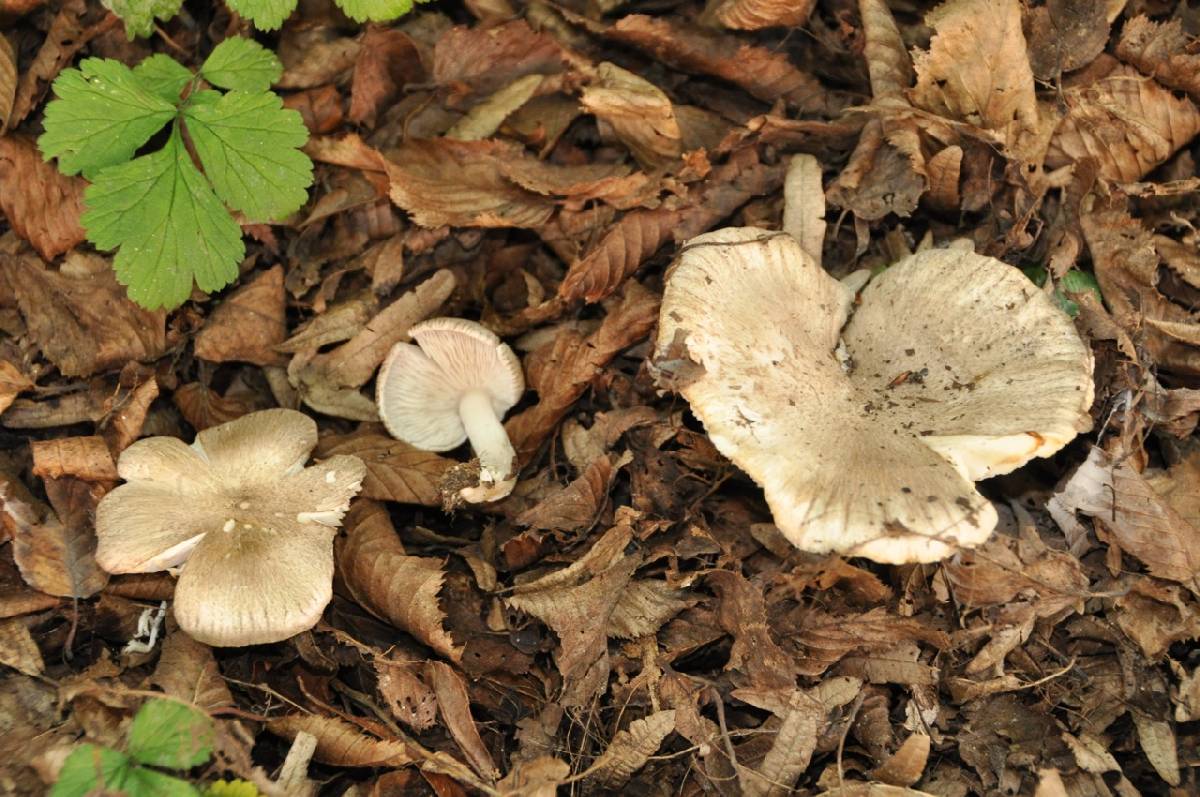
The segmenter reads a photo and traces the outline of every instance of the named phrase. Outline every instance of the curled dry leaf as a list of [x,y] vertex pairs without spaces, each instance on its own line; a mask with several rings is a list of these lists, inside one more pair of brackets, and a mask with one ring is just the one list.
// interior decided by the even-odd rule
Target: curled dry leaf
[[214,362],[242,361],[260,365],[279,365],[285,360],[274,348],[286,338],[287,332],[283,266],[277,265],[237,288],[219,303],[195,338],[195,353],[197,357]]
[[54,510],[38,501],[16,480],[0,476],[0,510],[12,531],[13,557],[25,582],[41,592],[63,597],[89,597],[100,591],[108,581],[108,575],[95,562],[96,539],[92,524],[96,505],[105,491],[103,487],[71,478],[45,480],[45,488]]
[[17,367],[7,360],[0,359],[0,415],[10,406],[17,395],[34,387],[34,383],[23,374]]
[[450,733],[472,767],[485,781],[494,782],[500,777],[489,752],[482,740],[470,711],[470,696],[463,678],[452,668],[443,662],[430,660],[425,663],[425,673],[437,697],[438,710]]
[[913,75],[912,61],[890,9],[884,0],[858,0],[864,35],[864,53],[870,77],[872,96],[876,103],[886,100],[893,100],[908,105],[903,93],[912,85]]
[[798,69],[782,54],[766,48],[747,44],[737,37],[707,31],[663,17],[630,14],[603,32],[606,37],[637,48],[668,65],[683,72],[711,75],[740,87],[756,98],[769,103],[782,99],[804,111],[814,112],[823,109],[827,102],[825,90],[812,76]]
[[16,52],[12,44],[6,36],[0,34],[0,134],[6,131],[15,100],[18,74]]
[[1193,100],[1200,102],[1200,53],[1193,39],[1184,33],[1181,19],[1176,18],[1163,22],[1153,22],[1142,14],[1125,23],[1116,47],[1117,56],[1143,73],[1153,77],[1164,85],[1187,92]]
[[8,666],[26,675],[33,676],[42,676],[45,668],[41,653],[28,628],[20,619],[11,618],[9,619],[0,619],[0,665]]
[[194,705],[207,712],[235,705],[234,698],[221,674],[211,648],[195,640],[182,631],[177,629],[168,634],[162,645],[162,651],[150,681],[169,695]]
[[[16,233],[29,242],[43,258],[50,260],[68,251],[84,240],[84,232],[79,220],[83,207],[83,189],[86,183],[82,178],[63,175],[53,164],[44,161],[34,142],[23,136],[0,136],[0,209]],[[0,45],[0,92],[4,91],[3,49]]]
[[386,106],[394,99],[405,84],[422,81],[425,72],[417,44],[404,32],[399,29],[370,26],[363,35],[361,48],[354,66],[348,117],[354,123],[373,127],[379,109]]
[[1032,126],[1038,118],[1033,76],[1029,63],[1019,0],[949,0],[927,14],[926,23],[936,30],[928,51],[916,53],[914,65],[917,79],[912,94],[914,104],[938,114],[983,128],[1004,132],[1012,125]]
[[864,613],[849,615],[832,615],[815,608],[808,611],[798,620],[795,641],[807,654],[798,661],[800,674],[814,676],[820,674],[847,654],[855,650],[874,652],[889,649],[902,642],[919,641],[940,649],[949,648],[949,639],[944,632],[915,617],[899,617],[889,613],[886,607],[877,607]]
[[324,457],[340,454],[353,454],[363,461],[367,469],[360,496],[371,499],[438,507],[441,503],[440,485],[446,474],[457,462],[432,452],[423,451],[387,435],[359,432],[351,435],[325,437],[320,440],[316,452],[317,456]]
[[376,660],[377,688],[394,717],[415,731],[420,732],[430,729],[436,721],[438,709],[437,698],[433,690],[417,677],[414,666],[406,662]]
[[526,461],[551,434],[570,408],[583,394],[593,379],[619,352],[646,336],[657,319],[659,297],[636,282],[629,282],[621,299],[612,307],[599,328],[586,337],[573,330],[564,330],[551,345],[531,355],[526,364],[527,384],[539,394],[539,402],[511,418],[505,425],[513,444],[522,460]]
[[33,457],[32,473],[38,477],[55,479],[70,476],[86,481],[115,483],[118,478],[116,465],[104,438],[96,436],[59,438],[31,442],[30,446]]
[[231,394],[224,396],[197,382],[181,385],[173,394],[172,401],[189,424],[199,431],[231,421],[257,409],[267,408],[251,402],[251,397]]
[[717,620],[722,630],[735,637],[726,668],[744,673],[755,689],[789,689],[794,685],[798,671],[797,662],[774,641],[767,623],[766,608],[761,589],[736,571],[720,570],[709,574],[705,580],[717,594],[720,601],[717,612]]
[[1108,41],[1110,25],[1124,3],[1104,2],[1096,0],[1048,0],[1047,5],[1027,8],[1025,25],[1029,42],[1028,54],[1033,72],[1039,80],[1052,81],[1069,72],[1091,63],[1103,50]]
[[459,84],[480,94],[489,94],[520,77],[531,74],[549,75],[561,72],[568,64],[568,56],[555,38],[545,31],[533,31],[523,19],[488,28],[459,26],[449,29],[438,40],[434,48],[432,74],[434,81],[444,87]]
[[967,608],[995,606],[1009,603],[1024,595],[1032,598],[1039,616],[1049,616],[1068,606],[1080,604],[1088,580],[1078,559],[1069,554],[1002,535],[995,535],[978,548],[961,552],[959,556],[942,563],[942,572],[956,602]]
[[872,119],[864,126],[860,138],[845,167],[827,191],[827,198],[832,204],[852,211],[862,220],[875,221],[891,213],[903,216],[910,216],[926,188],[924,161],[914,127],[908,123],[893,123],[888,120]]
[[475,106],[445,133],[446,138],[468,141],[476,141],[492,137],[507,118],[534,97],[545,80],[544,76],[536,74],[523,76],[492,94],[487,99]]
[[385,507],[375,501],[357,499],[343,521],[348,534],[338,547],[338,560],[341,574],[353,598],[371,612],[407,632],[457,664],[461,659],[462,651],[443,627],[445,615],[438,603],[438,596],[445,578],[440,560],[407,555],[393,527]]
[[399,768],[416,763],[420,760],[409,744],[401,740],[380,740],[367,736],[349,723],[336,718],[307,714],[293,714],[270,720],[266,725],[268,732],[292,740],[302,731],[316,737],[317,745],[313,760],[330,765],[349,767],[380,767]]
[[873,778],[893,786],[906,787],[914,785],[922,777],[930,754],[931,740],[929,736],[923,733],[915,733],[910,735],[892,756],[873,772]]
[[711,0],[704,13],[705,18],[712,19],[725,28],[741,30],[755,30],[772,27],[790,27],[803,25],[807,20],[815,4],[815,0]]
[[611,790],[620,790],[626,785],[633,774],[643,767],[669,734],[675,730],[675,709],[670,709],[656,712],[646,717],[633,721],[627,729],[618,732],[601,755],[586,772],[585,776],[595,781],[600,787]]
[[616,136],[631,152],[643,169],[665,168],[677,162],[683,150],[680,127],[671,102],[664,92],[646,79],[608,62],[603,62],[596,68],[596,80],[584,88],[580,101],[585,109],[611,128]]
[[543,530],[566,531],[577,531],[586,529],[596,522],[599,513],[605,505],[613,480],[621,467],[629,461],[627,456],[618,461],[609,456],[601,456],[587,466],[583,473],[569,484],[554,491],[515,519],[517,524]]
[[130,360],[147,361],[156,359],[166,352],[168,342],[165,327],[165,312],[145,310],[132,303],[114,277],[109,262],[103,258],[76,254],[69,257],[59,271],[51,271],[35,257],[0,255],[0,270],[14,289],[18,305],[31,337],[65,376],[87,376],[124,365]]
[[1189,143],[1200,130],[1200,111],[1187,97],[1174,97],[1170,91],[1132,67],[1120,65],[1088,86],[1069,89],[1063,94],[1068,111],[1055,132],[1046,155],[1046,166],[1057,168],[1089,157],[1096,162],[1099,177],[1112,181],[1135,181],[1166,160],[1179,149]]
[[1179,513],[1127,459],[1117,458],[1097,446],[1052,499],[1052,510],[1070,515],[1078,511],[1090,517],[1111,534],[1120,548],[1143,562],[1152,575],[1185,584],[1194,591],[1200,590],[1200,529]]

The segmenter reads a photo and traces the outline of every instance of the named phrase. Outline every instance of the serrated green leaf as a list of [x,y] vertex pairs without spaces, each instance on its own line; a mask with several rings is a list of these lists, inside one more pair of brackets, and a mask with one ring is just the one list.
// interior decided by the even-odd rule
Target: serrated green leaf
[[179,702],[160,699],[151,699],[144,703],[135,716],[129,732],[128,749],[131,756],[140,763],[180,770],[189,769],[207,761],[211,755],[213,739],[213,727],[211,719],[199,710]]
[[89,58],[81,62],[80,69],[65,69],[53,83],[53,90],[58,98],[47,105],[44,120],[45,133],[37,140],[44,157],[58,157],[60,170],[69,176],[80,172],[91,180],[100,169],[127,161],[145,142],[176,114],[176,107],[145,86],[126,65],[111,59]]
[[1095,277],[1089,273],[1072,269],[1064,274],[1060,282],[1060,287],[1064,292],[1073,293],[1093,292],[1097,299],[1102,299],[1101,290]]
[[335,0],[336,3],[348,17],[360,23],[368,21],[383,22],[395,19],[411,11],[413,7],[413,0]]
[[130,768],[123,792],[131,797],[201,797],[201,792],[196,787],[181,779],[140,766],[135,766]]
[[258,222],[281,219],[300,208],[307,199],[307,188],[312,182],[312,161],[299,149],[307,140],[308,134],[299,113],[283,108],[281,99],[271,92],[254,93],[234,91],[224,95],[213,92],[200,92],[193,96],[183,111],[188,133],[208,177],[220,198],[228,205],[244,213],[249,220]]
[[98,248],[109,250],[120,247],[113,264],[118,280],[128,288],[129,297],[146,308],[177,307],[191,295],[193,280],[203,291],[212,292],[232,282],[238,276],[238,265],[245,252],[240,229],[192,162],[176,128],[162,150],[101,171],[85,192],[86,211],[80,219],[90,239]]
[[251,21],[255,27],[261,30],[277,30],[296,8],[297,0],[227,0],[226,5],[232,10]]
[[242,37],[230,37],[218,44],[201,67],[201,73],[211,84],[227,89],[255,92],[267,91],[282,75],[283,67],[274,53],[250,39]]
[[64,762],[57,781],[50,793],[50,797],[84,797],[101,787],[111,791],[123,789],[133,765],[129,758],[123,753],[89,744],[83,744],[76,748]]
[[144,87],[173,105],[179,102],[183,88],[194,78],[191,70],[164,54],[154,54],[133,68],[134,75]]
[[130,40],[139,37],[149,36],[152,31],[155,18],[162,20],[167,20],[179,13],[183,0],[102,0],[102,4],[122,19],[125,25],[126,35]]

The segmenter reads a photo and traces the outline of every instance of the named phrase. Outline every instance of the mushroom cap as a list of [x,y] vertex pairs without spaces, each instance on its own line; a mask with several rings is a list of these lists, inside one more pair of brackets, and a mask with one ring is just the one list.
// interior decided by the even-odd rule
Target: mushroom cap
[[[1090,424],[1091,357],[1066,316],[1014,269],[998,261],[961,251],[939,250],[918,254],[892,267],[867,287],[843,335],[852,293],[816,265],[790,236],[734,227],[699,236],[686,244],[667,279],[655,358],[661,370],[683,359],[701,367],[680,369],[685,376],[678,385],[718,449],[762,486],[778,527],[798,548],[819,553],[834,551],[890,563],[933,561],[985,541],[997,522],[994,507],[976,491],[970,479],[1015,468],[1030,457],[1049,454]],[[835,354],[841,337],[854,365],[848,374]]]
[[97,563],[111,573],[152,572],[182,565],[173,605],[181,629],[201,642],[216,646],[250,645],[282,640],[315,624],[331,598],[333,532],[365,475],[365,465],[355,456],[335,456],[308,468],[303,467],[318,438],[315,421],[301,413],[283,408],[251,413],[231,422],[201,432],[191,447],[172,437],[151,437],[132,444],[118,459],[118,473],[126,482],[101,499],[96,515]]
[[399,342],[390,351],[381,368],[377,381],[377,400],[381,418],[391,435],[422,450],[445,451],[458,447],[468,438],[459,413],[459,404],[464,393],[485,390],[499,419],[521,398],[526,386],[519,359],[494,333],[476,322],[452,318],[432,318],[413,326],[408,333],[417,344]]

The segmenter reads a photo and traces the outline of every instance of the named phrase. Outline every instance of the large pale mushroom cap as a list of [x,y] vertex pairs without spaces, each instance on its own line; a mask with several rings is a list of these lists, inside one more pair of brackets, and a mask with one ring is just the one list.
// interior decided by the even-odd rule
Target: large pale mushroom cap
[[200,432],[191,447],[172,437],[153,437],[136,442],[121,454],[117,471],[126,482],[104,497],[96,510],[97,562],[111,573],[152,572],[182,565],[173,608],[181,628],[199,641],[216,646],[251,645],[281,640],[313,626],[330,600],[333,573],[332,538],[365,474],[365,465],[355,456],[335,456],[308,468],[303,467],[318,439],[314,420],[293,410],[275,409],[252,413],[229,423]]
[[[669,276],[662,306],[656,356],[660,369],[680,374],[677,384],[717,447],[762,486],[778,526],[795,545],[810,552],[840,552],[892,563],[935,560],[985,541],[997,522],[994,508],[975,489],[971,480],[1011,470],[1033,457],[1050,455],[1090,424],[1092,358],[1067,317],[1016,270],[996,260],[960,250],[933,250],[905,259],[868,284],[848,325],[851,293],[813,263],[791,236],[733,227],[690,240]],[[852,362],[848,373],[834,352],[843,339]]]
[[446,451],[457,447],[467,440],[467,432],[460,414],[460,403],[465,394],[475,391],[486,392],[497,418],[501,418],[520,398],[524,390],[524,378],[519,360],[510,348],[488,329],[473,321],[451,318],[433,318],[413,326],[408,333],[417,344],[397,343],[382,365],[377,381],[377,401],[382,421],[393,436],[423,450]]

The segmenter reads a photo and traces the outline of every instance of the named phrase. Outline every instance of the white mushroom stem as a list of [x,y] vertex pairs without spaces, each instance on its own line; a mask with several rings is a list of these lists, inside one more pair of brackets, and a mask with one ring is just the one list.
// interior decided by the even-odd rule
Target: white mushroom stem
[[489,394],[481,389],[464,393],[459,405],[460,416],[473,450],[480,463],[480,483],[501,483],[513,476],[515,453],[507,434],[496,413]]

